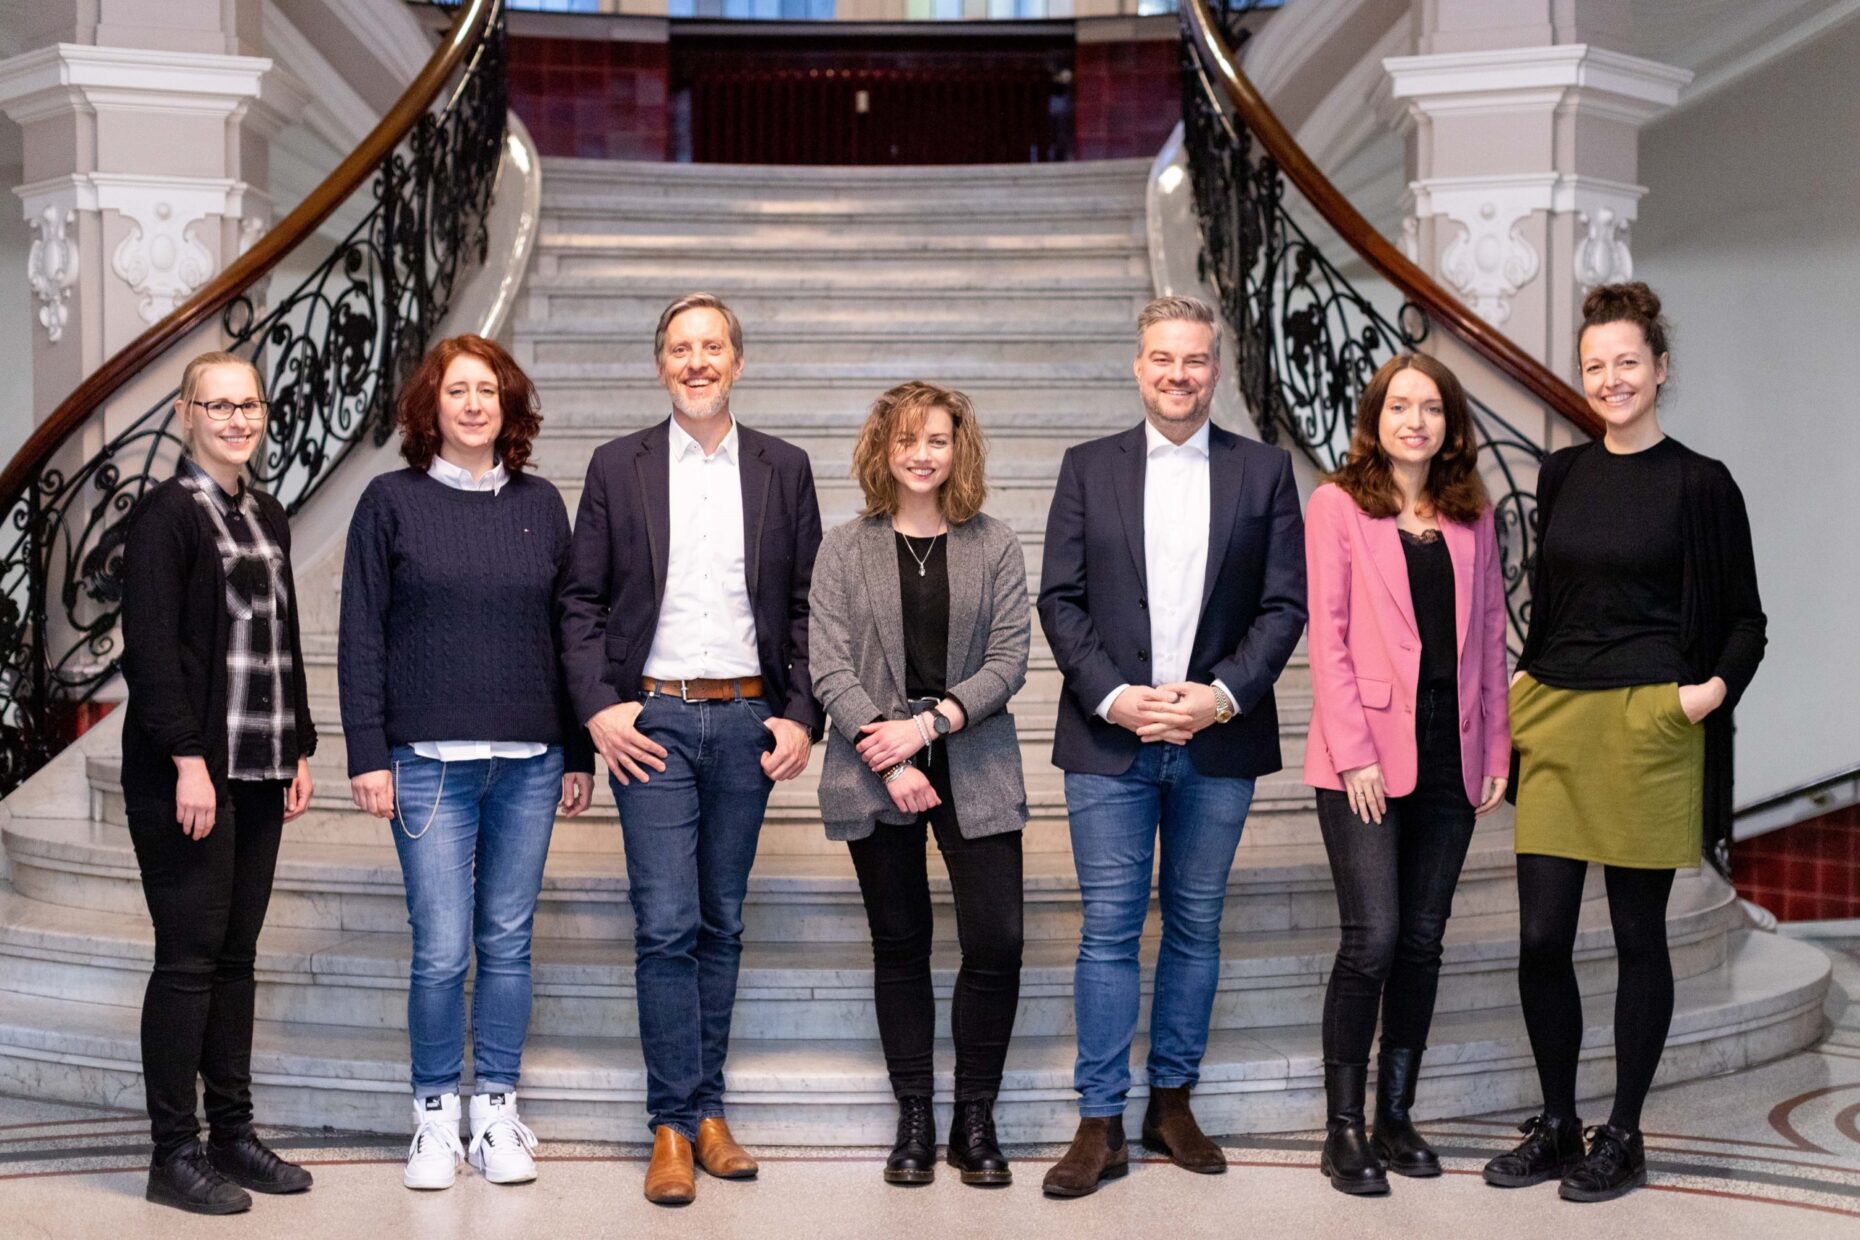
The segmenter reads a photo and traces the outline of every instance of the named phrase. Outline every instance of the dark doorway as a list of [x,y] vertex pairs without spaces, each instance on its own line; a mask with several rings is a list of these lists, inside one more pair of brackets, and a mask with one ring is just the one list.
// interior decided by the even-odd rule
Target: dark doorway
[[713,35],[674,23],[671,45],[672,157],[682,161],[776,164],[904,165],[1058,161],[1071,158],[1074,128],[1072,80],[1074,47],[1070,26],[1054,32],[961,36],[900,33],[840,35],[817,30],[791,37]]

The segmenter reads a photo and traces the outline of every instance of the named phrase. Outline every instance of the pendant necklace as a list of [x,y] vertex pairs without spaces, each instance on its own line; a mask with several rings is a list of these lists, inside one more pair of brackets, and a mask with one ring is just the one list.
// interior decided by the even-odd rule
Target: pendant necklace
[[925,577],[928,558],[933,552],[936,541],[940,533],[932,536],[923,556],[919,557],[910,537],[898,531],[899,537],[903,539],[910,554],[917,564],[920,578]]

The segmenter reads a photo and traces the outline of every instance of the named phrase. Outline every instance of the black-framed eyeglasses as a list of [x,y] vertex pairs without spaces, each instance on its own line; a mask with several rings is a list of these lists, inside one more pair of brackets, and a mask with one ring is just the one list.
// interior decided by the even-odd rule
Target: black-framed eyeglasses
[[236,410],[249,421],[262,421],[268,416],[268,402],[261,400],[250,400],[243,402],[235,402],[220,400],[204,402],[198,400],[190,402],[204,409],[208,418],[217,422],[228,421]]

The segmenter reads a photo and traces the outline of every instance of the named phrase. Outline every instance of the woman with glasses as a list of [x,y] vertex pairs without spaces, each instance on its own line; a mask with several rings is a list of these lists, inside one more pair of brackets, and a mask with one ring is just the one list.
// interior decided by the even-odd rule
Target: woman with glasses
[[[501,345],[466,334],[437,343],[399,393],[398,416],[407,468],[374,478],[354,510],[344,562],[338,671],[352,797],[357,807],[387,821],[402,867],[412,940],[408,1012],[414,1133],[402,1181],[410,1189],[448,1189],[464,1160],[498,1185],[533,1181],[535,1136],[519,1119],[516,1091],[532,1002],[531,935],[556,812],[577,816],[591,804],[592,746],[568,705],[559,653],[558,598],[569,546],[567,510],[555,487],[526,469],[542,418],[529,379]],[[465,1023],[465,978],[476,956],[471,1018],[475,1088],[469,1102],[470,1147],[459,1142]]]
[[[124,556],[122,672],[128,689],[121,776],[128,823],[155,932],[154,963],[142,1013],[141,1036],[146,1095],[155,1147],[146,1199],[195,1213],[230,1214],[251,1208],[248,1192],[295,1193],[311,1187],[311,1173],[280,1159],[254,1134],[251,1091],[256,945],[266,914],[283,825],[305,812],[313,789],[308,763],[317,739],[308,709],[287,518],[278,500],[247,485],[246,467],[263,442],[267,409],[256,370],[229,353],[206,353],[188,363],[175,409],[185,453],[175,476],[149,491],[132,514]],[[203,1082],[210,1141],[202,1149],[196,1112],[196,1080]]]

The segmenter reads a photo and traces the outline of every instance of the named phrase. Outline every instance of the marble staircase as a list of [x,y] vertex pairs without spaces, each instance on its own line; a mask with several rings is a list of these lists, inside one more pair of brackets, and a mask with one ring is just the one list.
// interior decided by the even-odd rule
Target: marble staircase
[[[916,376],[959,386],[973,397],[991,439],[991,511],[1019,531],[1036,590],[1046,501],[1065,446],[1133,424],[1139,409],[1129,371],[1134,313],[1151,292],[1142,162],[878,171],[546,162],[539,238],[513,343],[541,391],[546,423],[533,462],[575,504],[589,453],[604,440],[664,416],[649,345],[659,308],[692,287],[723,294],[746,324],[746,368],[734,404],[744,422],[797,442],[812,455],[826,523],[848,520],[859,498],[847,475],[852,439],[871,399],[891,383]],[[407,926],[391,828],[350,808],[336,702],[334,617],[340,562],[304,564],[310,692],[323,735],[312,811],[289,829],[259,963],[257,1070],[263,1115],[274,1120],[399,1131],[405,1114]],[[123,814],[109,720],[0,808],[0,1089],[92,1102],[139,1104],[137,1017],[152,945]],[[775,792],[751,883],[730,1081],[734,1126],[749,1142],[874,1143],[888,1139],[893,1116],[872,1011],[866,924],[846,852],[820,832],[812,772]],[[1298,775],[1309,712],[1309,672],[1298,659],[1277,691],[1287,770],[1262,781],[1229,882],[1221,980],[1198,1109],[1209,1129],[1229,1133],[1311,1127],[1321,1110],[1318,1010],[1337,935],[1337,911],[1309,794]],[[625,866],[612,800],[599,789],[592,812],[557,825],[537,920],[535,1014],[523,1085],[526,1115],[543,1136],[639,1139],[645,1134]],[[1060,680],[1036,626],[1029,682],[1012,705],[1021,733],[1032,819],[1027,836],[1027,945],[1022,1004],[998,1117],[1006,1140],[1061,1140],[1071,1133],[1072,969],[1080,911],[1065,831],[1062,779],[1047,761]],[[1704,874],[1681,877],[1669,921],[1680,994],[1665,1080],[1725,1071],[1793,1050],[1819,1036],[1828,964],[1813,948],[1752,930],[1727,886]],[[1451,923],[1421,1114],[1457,1114],[1528,1103],[1536,1086],[1514,992],[1518,934],[1508,809],[1477,830]],[[1583,1090],[1606,1089],[1614,951],[1598,884],[1584,908],[1577,960],[1591,1004]],[[957,962],[948,887],[932,862],[940,928],[934,979],[945,1014]]]

